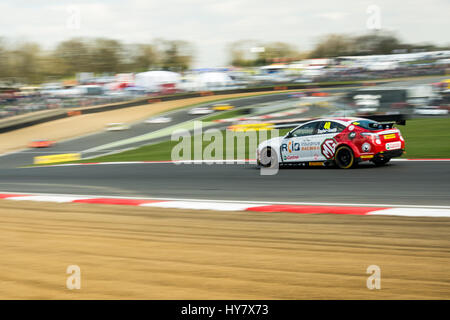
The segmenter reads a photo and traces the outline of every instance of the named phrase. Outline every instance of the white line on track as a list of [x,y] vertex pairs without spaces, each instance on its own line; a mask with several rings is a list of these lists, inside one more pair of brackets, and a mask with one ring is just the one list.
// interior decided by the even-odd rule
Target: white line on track
[[27,150],[29,150],[29,148],[23,148],[25,149],[20,149],[15,151],[5,152],[7,153],[0,154],[0,157],[8,156],[14,154],[21,153]]
[[115,154],[131,150],[136,149],[135,147],[131,147],[127,148],[118,150],[102,150],[107,152],[99,154],[98,154],[87,157],[83,157],[83,160],[87,160],[91,159]]

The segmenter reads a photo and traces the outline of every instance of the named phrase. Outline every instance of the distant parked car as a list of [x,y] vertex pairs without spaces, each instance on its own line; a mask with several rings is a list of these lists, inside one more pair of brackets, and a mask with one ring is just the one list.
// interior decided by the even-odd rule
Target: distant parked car
[[108,125],[107,123],[106,130],[109,131],[119,131],[126,130],[130,128],[130,126],[124,123],[109,123]]
[[163,116],[160,117],[152,118],[146,120],[145,123],[152,124],[154,124],[167,123],[172,121],[172,118]]
[[297,83],[310,83],[313,81],[309,78],[299,78],[297,79],[296,79],[292,82]]
[[46,148],[54,146],[55,143],[56,142],[45,139],[43,140],[34,140],[29,143],[29,147],[32,148]]
[[197,107],[188,111],[189,114],[194,115],[202,115],[209,114],[214,112],[215,111],[207,107]]
[[290,94],[289,97],[292,98],[302,98],[306,96],[307,95],[303,92],[294,92]]
[[446,109],[442,109],[436,106],[422,106],[424,107],[415,108],[414,110],[414,114],[425,115],[446,115],[448,114],[448,110]]
[[227,104],[216,104],[212,106],[212,109],[216,111],[223,111],[230,110],[234,109],[234,106]]

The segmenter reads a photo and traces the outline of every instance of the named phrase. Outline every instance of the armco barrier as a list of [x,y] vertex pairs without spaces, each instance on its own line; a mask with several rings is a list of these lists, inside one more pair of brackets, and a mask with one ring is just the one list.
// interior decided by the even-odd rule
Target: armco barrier
[[68,154],[61,154],[44,156],[40,156],[34,157],[34,164],[47,164],[58,163],[63,162],[80,160],[81,158],[81,154],[79,153],[70,153]]
[[55,120],[60,119],[66,117],[66,110],[60,109],[55,109],[53,110],[49,110],[34,112],[10,118],[0,120],[0,133],[6,132],[41,123]]
[[312,84],[283,84],[268,86],[254,87],[216,91],[196,92],[177,94],[162,96],[147,97],[127,102],[121,102],[112,104],[72,109],[57,109],[62,113],[45,117],[33,118],[35,117],[26,118],[22,121],[11,121],[12,125],[0,125],[0,133],[3,133],[31,126],[42,123],[56,120],[75,115],[74,112],[81,111],[82,114],[88,114],[107,111],[115,110],[129,107],[133,107],[145,104],[158,102],[178,100],[192,98],[217,95],[225,95],[232,94],[271,91],[288,90],[305,89],[313,87],[318,88],[343,87],[360,85],[360,83],[325,84],[318,85]]

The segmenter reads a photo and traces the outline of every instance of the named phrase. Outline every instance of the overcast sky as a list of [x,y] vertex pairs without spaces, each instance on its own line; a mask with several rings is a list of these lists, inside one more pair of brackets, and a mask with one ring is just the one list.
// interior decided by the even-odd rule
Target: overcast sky
[[368,7],[375,4],[380,10],[382,29],[396,32],[402,40],[415,43],[430,42],[441,45],[450,43],[449,28],[450,0],[382,0],[378,1],[352,0],[339,1],[333,0],[308,1],[296,0],[279,0],[275,1],[253,0],[102,0],[53,0],[1,0],[0,5],[0,36],[11,40],[22,39],[38,42],[47,48],[51,48],[57,42],[74,37],[107,37],[117,39],[127,43],[140,42],[150,42],[153,38],[180,39],[190,41],[195,45],[196,55],[195,66],[225,66],[228,60],[225,48],[229,42],[244,39],[267,41],[284,41],[296,45],[299,50],[309,50],[319,37],[331,33],[362,34],[367,32],[367,21],[374,17],[374,13],[367,13]]

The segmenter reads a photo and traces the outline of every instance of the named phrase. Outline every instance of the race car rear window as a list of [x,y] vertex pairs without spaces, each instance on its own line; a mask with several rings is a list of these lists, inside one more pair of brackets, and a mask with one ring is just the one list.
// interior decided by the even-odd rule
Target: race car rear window
[[358,126],[365,129],[374,131],[377,130],[383,129],[383,128],[382,124],[372,120],[360,120],[358,121],[352,122],[353,125]]

